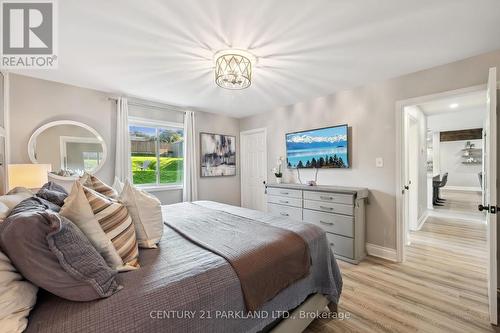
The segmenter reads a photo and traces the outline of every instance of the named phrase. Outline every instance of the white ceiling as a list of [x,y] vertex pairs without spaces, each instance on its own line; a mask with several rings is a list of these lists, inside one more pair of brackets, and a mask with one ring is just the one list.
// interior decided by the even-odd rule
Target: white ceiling
[[[59,70],[22,71],[21,73],[51,80],[183,106],[240,117],[267,111],[277,107],[295,103],[341,90],[439,65],[500,48],[500,0],[350,0],[263,0],[259,1],[221,0],[148,0],[144,1],[92,0],[59,0]],[[248,89],[240,91],[221,90],[214,82],[212,56],[216,51],[230,46],[249,50],[259,58],[259,64],[254,70],[253,83]]]
[[[457,96],[440,99],[418,105],[425,114],[429,116],[445,113],[454,113],[469,110],[473,112],[477,112],[483,114],[486,110],[486,91],[480,91],[478,92],[465,94]],[[454,109],[449,106],[455,104],[457,105]]]

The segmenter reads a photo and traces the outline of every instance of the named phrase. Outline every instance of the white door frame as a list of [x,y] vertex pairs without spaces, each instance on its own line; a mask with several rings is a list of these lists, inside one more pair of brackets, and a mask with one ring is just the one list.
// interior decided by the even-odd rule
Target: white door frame
[[396,172],[395,190],[396,196],[396,247],[397,261],[402,263],[405,259],[405,222],[403,188],[406,178],[406,173],[404,160],[405,156],[405,146],[404,141],[405,130],[403,121],[404,107],[420,104],[434,100],[481,91],[486,91],[486,84],[483,84],[470,87],[433,94],[418,97],[397,101],[395,105],[395,119],[396,141],[396,164],[395,168]]
[[4,188],[0,192],[7,193],[9,188],[8,183],[8,169],[7,165],[10,164],[11,159],[10,158],[10,77],[8,71],[0,71],[3,75],[3,98],[4,96],[3,105],[3,118],[4,126],[1,134],[4,138],[4,145],[5,143],[4,153],[5,155],[3,159],[4,177]]
[[[498,92],[497,73],[497,68],[494,67],[489,69],[487,94],[488,102],[487,118],[486,127],[486,156],[485,163],[487,163],[486,174],[482,175],[485,180],[487,204],[495,207],[499,205],[497,196],[498,184],[497,144],[498,132],[497,126],[498,112],[498,107],[497,96]],[[487,225],[488,261],[488,295],[490,323],[496,326],[498,321],[498,293],[497,289],[498,285],[497,242],[497,217],[496,212],[487,211],[486,215]]]
[[[265,180],[267,185],[268,180],[267,174],[268,176],[267,167],[267,152],[268,154],[267,147],[267,128],[263,127],[264,128],[257,128],[249,130],[241,131],[240,134],[240,156],[243,157],[243,147],[242,143],[243,141],[243,137],[249,135],[261,132],[264,133],[266,151],[264,155],[264,165],[266,169],[265,172]],[[241,166],[243,165],[240,160],[240,198],[243,198],[244,184],[243,185],[244,179],[244,177]],[[266,205],[266,203],[264,203],[264,208]]]
[[[411,166],[415,163],[408,163],[405,169],[408,170],[409,189],[408,204],[408,210],[407,225],[405,225],[406,230],[405,235],[405,244],[408,245],[410,244],[409,234],[412,229],[412,224],[415,228],[418,223],[418,214],[419,204],[418,206],[419,194],[419,172],[421,167],[420,163],[415,164],[417,165],[416,170]],[[405,114],[408,118],[408,139],[407,145],[408,151],[408,159],[410,160],[416,157],[409,154],[414,153],[411,149],[413,145],[417,145],[415,153],[418,162],[420,162],[420,154],[419,150],[420,140],[419,126],[420,124],[419,120],[410,114]],[[416,138],[412,136],[411,130],[412,126],[416,126]],[[415,213],[415,216],[410,216],[411,212]],[[412,174],[412,171],[416,171],[417,174]]]

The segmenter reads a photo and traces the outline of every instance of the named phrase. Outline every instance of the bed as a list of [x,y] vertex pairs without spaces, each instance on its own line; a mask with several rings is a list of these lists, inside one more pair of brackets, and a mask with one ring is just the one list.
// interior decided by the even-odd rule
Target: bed
[[295,232],[305,240],[310,250],[311,264],[309,274],[286,288],[255,311],[247,312],[239,279],[232,267],[226,259],[188,240],[169,226],[165,224],[165,232],[158,249],[142,249],[140,255],[141,269],[119,274],[119,281],[124,288],[111,297],[91,302],[75,302],[64,300],[51,294],[41,292],[35,309],[31,312],[27,332],[216,332],[256,332],[273,329],[277,331],[287,326],[282,323],[278,326],[284,311],[296,309],[314,309],[329,302],[337,305],[341,292],[342,280],[338,266],[327,242],[325,232],[316,226],[248,209],[207,201],[162,206],[165,223],[173,219],[182,219],[186,211],[202,210],[204,214],[219,214],[223,213],[266,223]]

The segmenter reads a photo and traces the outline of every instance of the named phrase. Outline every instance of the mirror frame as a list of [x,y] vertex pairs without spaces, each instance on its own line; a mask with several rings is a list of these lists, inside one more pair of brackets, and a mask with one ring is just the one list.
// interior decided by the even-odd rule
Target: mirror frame
[[[78,126],[83,128],[91,132],[101,143],[103,149],[102,154],[102,160],[100,164],[95,168],[86,172],[93,174],[99,171],[107,161],[107,147],[106,143],[103,138],[95,129],[90,126],[83,123],[77,121],[67,120],[60,120],[47,123],[43,125],[34,131],[30,138],[28,142],[28,154],[30,159],[33,164],[39,164],[35,157],[35,145],[37,137],[44,131],[49,128],[62,125],[69,125]],[[78,179],[80,176],[62,176],[50,173],[49,172],[49,177],[57,179],[65,180],[72,179]]]

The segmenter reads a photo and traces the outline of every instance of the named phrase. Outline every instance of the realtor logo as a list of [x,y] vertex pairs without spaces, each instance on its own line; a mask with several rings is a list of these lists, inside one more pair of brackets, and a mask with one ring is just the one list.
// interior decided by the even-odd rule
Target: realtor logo
[[5,0],[1,2],[2,31],[1,35],[2,39],[2,51],[1,68],[29,69],[34,68],[57,68],[56,41],[56,29],[55,2],[50,0],[42,1],[25,1]]

